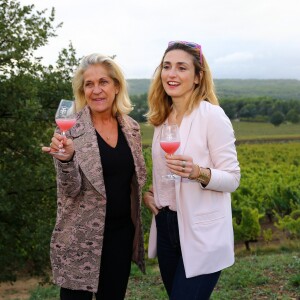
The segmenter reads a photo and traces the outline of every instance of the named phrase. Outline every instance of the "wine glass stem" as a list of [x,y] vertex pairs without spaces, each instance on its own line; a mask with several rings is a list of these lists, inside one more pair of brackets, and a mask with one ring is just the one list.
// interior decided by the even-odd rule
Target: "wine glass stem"
[[[65,130],[64,132],[63,130],[61,134],[63,138],[62,141],[63,142],[66,138]],[[60,147],[59,152],[63,152],[63,149],[61,148]]]

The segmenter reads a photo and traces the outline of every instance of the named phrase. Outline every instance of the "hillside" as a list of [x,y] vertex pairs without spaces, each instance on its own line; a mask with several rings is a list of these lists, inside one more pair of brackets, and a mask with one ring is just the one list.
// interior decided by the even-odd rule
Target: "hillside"
[[[269,80],[247,79],[216,79],[215,83],[217,94],[220,99],[229,97],[231,98],[252,97],[250,98],[263,97],[269,97],[279,99],[287,99],[285,100],[295,99],[300,100],[300,80],[280,80],[282,79],[274,80],[276,79]],[[128,82],[129,90],[130,95],[137,95],[147,93],[150,82],[150,79],[128,79],[127,82]]]
[[150,79],[128,79],[127,82],[130,96],[131,95],[138,95],[143,94],[148,92],[149,85],[150,83]]

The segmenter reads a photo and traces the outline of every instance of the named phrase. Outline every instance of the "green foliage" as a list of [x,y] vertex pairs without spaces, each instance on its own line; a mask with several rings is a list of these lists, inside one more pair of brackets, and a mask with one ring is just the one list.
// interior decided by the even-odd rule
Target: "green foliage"
[[299,114],[299,112],[295,109],[290,109],[286,115],[286,120],[296,124],[297,123],[298,123],[300,119]]
[[233,222],[235,239],[237,241],[242,241],[245,243],[247,250],[250,250],[249,243],[257,240],[257,239],[260,235],[261,231],[261,227],[259,221],[259,219],[264,215],[260,215],[257,209],[255,209],[248,207],[242,207],[241,210],[241,218],[240,222],[237,222],[236,218],[233,218]]
[[271,228],[267,228],[269,229],[263,230],[263,238],[266,243],[268,243],[272,241],[273,239],[273,232]]
[[39,68],[39,63],[40,59],[33,56],[33,51],[45,45],[50,37],[55,36],[56,29],[62,25],[60,24],[54,27],[55,12],[53,8],[50,15],[46,17],[46,10],[40,11],[34,11],[34,5],[21,6],[19,2],[14,0],[2,0],[0,6],[0,69],[2,76],[9,76],[21,72],[28,72],[37,71]]
[[[238,119],[242,121],[261,122],[267,122],[271,119],[274,125],[279,126],[285,119],[290,122],[294,123],[298,123],[300,118],[300,96],[299,92],[300,86],[300,81],[296,80],[215,80],[216,89],[220,100],[220,104],[230,119]],[[128,79],[129,92],[136,109],[132,112],[132,116],[140,122],[144,122],[146,118],[142,116],[147,112],[147,96],[150,80],[144,79]]]
[[272,222],[275,212],[281,215],[279,216],[289,215],[294,208],[300,205],[299,177],[300,169],[299,161],[300,161],[299,143],[282,143],[280,144],[243,144],[238,146],[237,149],[242,174],[239,188],[232,194],[232,199],[233,215],[236,219],[240,219],[241,215],[241,207],[245,206],[258,209],[260,213],[265,214]]
[[45,16],[46,11],[34,11],[34,5],[20,7],[19,2],[6,0],[1,2],[0,21],[1,26],[0,37],[0,59],[1,63],[0,90],[0,179],[1,183],[0,190],[0,281],[9,280],[14,280],[18,271],[24,269],[33,274],[42,274],[49,266],[49,242],[55,219],[56,203],[56,190],[55,177],[52,159],[41,152],[42,143],[48,144],[54,129],[53,122],[54,110],[62,97],[72,97],[70,81],[70,71],[76,62],[74,49],[70,46],[61,52],[56,66],[42,67],[39,59],[34,59],[33,51],[46,44],[49,38],[55,36],[54,17],[54,9],[49,17]]
[[296,287],[298,287],[299,289],[300,285],[300,274],[295,274],[297,275],[292,276],[289,281],[290,285]]
[[78,65],[80,59],[76,58],[76,52],[71,42],[68,47],[61,50],[57,61],[55,66],[50,65],[50,66],[44,68],[42,74],[36,84],[37,90],[37,97],[43,108],[43,118],[46,120],[52,120],[60,100],[63,99],[74,99],[72,90],[71,81],[72,75],[75,69]]
[[220,104],[230,119],[238,119],[241,121],[262,122],[266,122],[269,120],[273,125],[278,126],[285,121],[287,115],[288,117],[287,121],[293,120],[293,123],[297,123],[299,121],[300,111],[300,100],[289,100],[289,101],[276,98],[264,97],[252,98],[244,96],[240,98],[227,98],[221,100]]
[[[152,215],[148,208],[144,205],[142,205],[142,213],[141,211],[143,225],[144,231],[144,235],[145,249],[147,252],[148,247],[149,231],[151,223],[152,217]],[[143,192],[147,191],[151,185],[152,183],[152,165],[151,148],[149,147],[144,147],[143,152],[147,170],[147,181],[144,187]]]
[[148,79],[127,79],[128,89],[130,96],[136,95],[147,94],[149,88],[150,82],[150,80]]
[[284,217],[280,217],[280,215],[276,213],[277,221],[275,224],[276,227],[288,233],[290,238],[300,238],[300,209],[295,209],[297,210],[293,210],[290,215],[285,215]]
[[283,113],[279,111],[275,111],[271,116],[270,118],[270,122],[275,126],[279,126],[284,121],[284,117]]
[[131,98],[132,104],[134,105],[134,109],[130,114],[130,116],[134,118],[136,121],[141,122],[146,122],[146,117],[144,116],[148,110],[147,98],[147,94],[142,94],[140,95],[132,95]]

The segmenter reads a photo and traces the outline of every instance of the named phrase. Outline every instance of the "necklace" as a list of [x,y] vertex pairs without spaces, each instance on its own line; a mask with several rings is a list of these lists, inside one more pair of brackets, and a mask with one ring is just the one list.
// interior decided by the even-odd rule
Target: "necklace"
[[94,118],[93,120],[94,126],[97,131],[104,140],[110,141],[114,135],[114,129],[117,121],[114,117],[111,121],[108,121],[104,123],[99,120]]
[[113,134],[114,124],[115,126],[114,122],[112,122],[110,128],[106,129],[101,128],[101,130],[99,130],[99,132],[104,138],[105,139],[109,141],[111,138]]

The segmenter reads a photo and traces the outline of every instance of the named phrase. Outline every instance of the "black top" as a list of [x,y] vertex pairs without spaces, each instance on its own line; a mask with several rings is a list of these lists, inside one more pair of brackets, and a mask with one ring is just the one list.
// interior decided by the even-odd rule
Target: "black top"
[[131,186],[132,177],[134,173],[134,163],[132,154],[119,124],[118,125],[118,139],[116,147],[114,148],[107,144],[97,131],[96,131],[104,177],[104,182],[106,191],[107,203],[106,212],[105,229],[110,229],[119,228],[131,223],[131,202],[130,198],[131,190],[130,186]]

